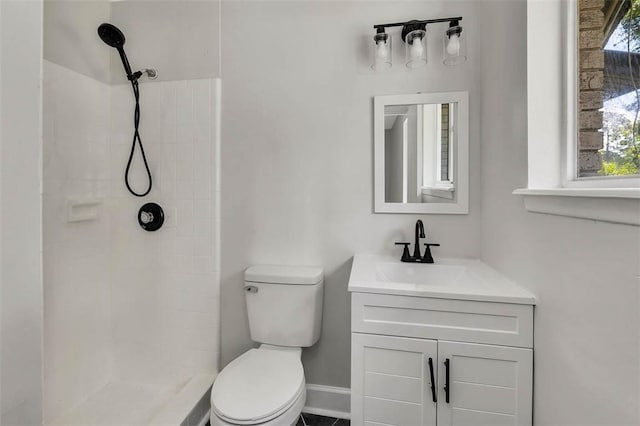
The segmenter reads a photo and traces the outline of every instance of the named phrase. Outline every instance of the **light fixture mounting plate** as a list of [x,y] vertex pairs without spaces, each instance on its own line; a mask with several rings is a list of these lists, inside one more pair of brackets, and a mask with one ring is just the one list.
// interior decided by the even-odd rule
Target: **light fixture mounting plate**
[[402,39],[405,43],[407,42],[406,38],[408,34],[414,31],[419,30],[426,31],[426,23],[425,23],[421,21],[413,20],[406,23],[405,23],[402,29],[401,37]]

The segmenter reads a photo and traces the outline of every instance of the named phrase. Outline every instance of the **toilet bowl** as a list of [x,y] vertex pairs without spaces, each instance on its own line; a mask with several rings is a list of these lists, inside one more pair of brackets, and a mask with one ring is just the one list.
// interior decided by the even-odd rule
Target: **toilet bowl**
[[301,349],[263,345],[258,349],[251,349],[230,363],[217,377],[211,392],[211,425],[250,425],[273,426],[288,426],[295,424],[305,403],[306,393],[304,374],[300,359]]
[[211,426],[259,425],[264,426],[292,426],[296,424],[306,400],[306,386],[301,358],[301,348],[313,345],[319,339],[323,293],[323,272],[321,268],[265,265],[249,267],[245,272],[245,291],[251,336],[253,340],[262,344],[259,348],[247,351],[228,364],[218,375],[211,390]]

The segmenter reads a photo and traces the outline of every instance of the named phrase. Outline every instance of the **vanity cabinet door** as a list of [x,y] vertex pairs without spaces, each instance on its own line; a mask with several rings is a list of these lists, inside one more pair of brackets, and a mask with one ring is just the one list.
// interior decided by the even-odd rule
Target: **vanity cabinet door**
[[438,341],[438,426],[526,426],[532,424],[532,349],[443,341]]
[[[406,426],[436,426],[436,407],[431,388],[431,370],[435,381],[437,377],[437,341],[431,340],[352,333],[352,343],[351,424],[355,426],[376,426],[383,425]],[[437,393],[437,384],[433,382],[433,388]],[[431,358],[433,369],[428,365]]]

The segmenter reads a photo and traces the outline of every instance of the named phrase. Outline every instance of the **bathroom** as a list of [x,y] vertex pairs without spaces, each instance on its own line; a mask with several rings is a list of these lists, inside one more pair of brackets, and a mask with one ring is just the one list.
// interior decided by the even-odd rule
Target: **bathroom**
[[[267,293],[252,281],[250,267],[273,265],[320,268],[302,273],[314,284],[322,283],[322,307],[311,344],[300,345],[305,395],[298,424],[358,424],[363,415],[354,382],[359,303],[354,281],[364,255],[386,256],[415,271],[447,265],[446,259],[476,260],[529,296],[520,329],[529,328],[526,343],[499,343],[529,352],[526,418],[498,424],[571,425],[640,425],[640,185],[637,176],[593,185],[597,189],[564,187],[559,173],[565,160],[558,139],[567,134],[562,118],[577,107],[567,104],[566,67],[577,55],[565,54],[570,7],[627,3],[607,0],[234,1],[230,0],[0,0],[0,277],[0,392],[2,425],[64,425],[221,424],[211,408],[210,389],[234,361],[264,341],[251,337],[249,297]],[[398,95],[425,97],[458,93],[460,132],[468,147],[455,152],[461,174],[455,202],[426,203],[431,209],[399,211],[379,197],[376,103]],[[391,38],[391,69],[373,70],[375,25],[458,17],[466,61],[454,66],[443,65],[443,37],[453,21],[427,23],[426,65],[412,69],[405,66],[405,47],[399,26],[384,28]],[[153,179],[149,195],[136,197],[125,187],[125,170],[133,138],[134,96],[118,51],[101,40],[96,30],[103,22],[115,25],[127,39],[123,46],[133,71],[154,69],[138,77],[141,109],[139,132]],[[423,397],[440,424],[443,362],[438,357],[433,381],[424,363]],[[424,242],[441,244],[430,248],[435,265],[400,262],[405,241],[413,254],[418,219],[424,224]],[[150,202],[163,208],[164,224],[152,233],[141,228],[139,209]],[[133,192],[145,193],[149,181],[137,144],[129,176]],[[391,420],[367,420],[368,424],[415,424],[390,411]],[[492,299],[496,305],[508,305],[505,292]],[[480,416],[459,424],[489,424]]]

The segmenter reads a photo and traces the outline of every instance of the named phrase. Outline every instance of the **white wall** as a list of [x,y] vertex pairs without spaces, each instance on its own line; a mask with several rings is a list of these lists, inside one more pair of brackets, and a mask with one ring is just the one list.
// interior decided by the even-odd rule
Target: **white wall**
[[539,298],[535,313],[535,330],[534,421],[536,425],[640,425],[640,285],[640,231],[638,227],[600,223],[594,221],[527,213],[520,198],[510,194],[513,189],[527,187],[526,95],[526,17],[525,0],[509,2],[497,1],[484,2],[480,16],[483,41],[482,60],[482,216],[482,256],[484,260],[534,292]]
[[42,307],[40,198],[41,106],[40,83],[42,60],[42,3],[38,1],[16,1],[6,0],[0,2],[0,180],[1,184],[0,197],[0,280],[1,288],[0,307],[1,313],[0,322],[0,423],[4,425],[36,425],[42,422],[42,343]]
[[[110,195],[111,164],[109,160],[110,101],[109,68],[111,50],[97,36],[97,25],[110,19],[109,1],[45,0],[43,15],[44,26],[43,149],[43,206],[46,213],[43,217],[44,307],[44,421],[50,424],[107,383],[112,378],[111,283],[111,219],[105,202]],[[79,199],[103,200],[97,220],[71,223],[67,221],[68,202]]]
[[[477,51],[477,2],[465,2],[362,2],[358,1],[244,2],[223,2],[222,77],[223,86],[222,243],[222,360],[223,366],[251,346],[242,283],[244,269],[254,263],[314,264],[324,266],[326,276],[324,319],[321,339],[315,347],[304,351],[303,359],[308,383],[350,386],[350,301],[347,284],[352,255],[359,252],[384,252],[402,254],[393,242],[413,238],[414,223],[420,217],[424,222],[430,240],[443,244],[433,255],[479,256],[480,197],[479,178],[479,127],[477,57],[474,52],[462,67],[448,68],[441,64],[442,35],[447,25],[434,26],[429,44],[431,63],[425,68],[408,72],[401,63],[395,71],[376,75],[369,70],[369,51],[374,24],[408,19],[463,15],[471,52]],[[455,90],[470,91],[471,131],[470,214],[459,216],[402,215],[372,214],[373,95]],[[404,49],[396,32],[395,51]]]
[[105,200],[109,196],[110,178],[109,147],[110,88],[107,84],[45,60],[44,66],[43,111],[43,154],[44,187],[43,202],[44,317],[44,389],[45,399],[44,414],[45,422],[49,422],[72,408],[106,383],[111,377],[110,289],[111,275],[110,261],[111,219],[104,204],[98,206],[99,215],[96,220],[80,222],[67,222],[68,202],[76,200]]
[[[130,150],[133,124],[131,89],[129,85],[117,85],[112,88],[111,159],[112,198],[109,202],[109,215],[113,221],[111,237],[112,301],[114,376],[122,380],[150,383],[176,384],[197,373],[217,373],[219,353],[219,297],[217,249],[216,171],[217,99],[219,95],[216,79],[194,80],[141,84],[141,103],[144,107],[140,131],[154,180],[152,192],[143,199],[135,198],[128,193],[123,182],[123,170]],[[165,225],[158,232],[148,232],[141,229],[136,220],[140,205],[150,201],[160,204],[165,212]],[[138,150],[131,181],[134,188],[145,188],[146,182]]]

